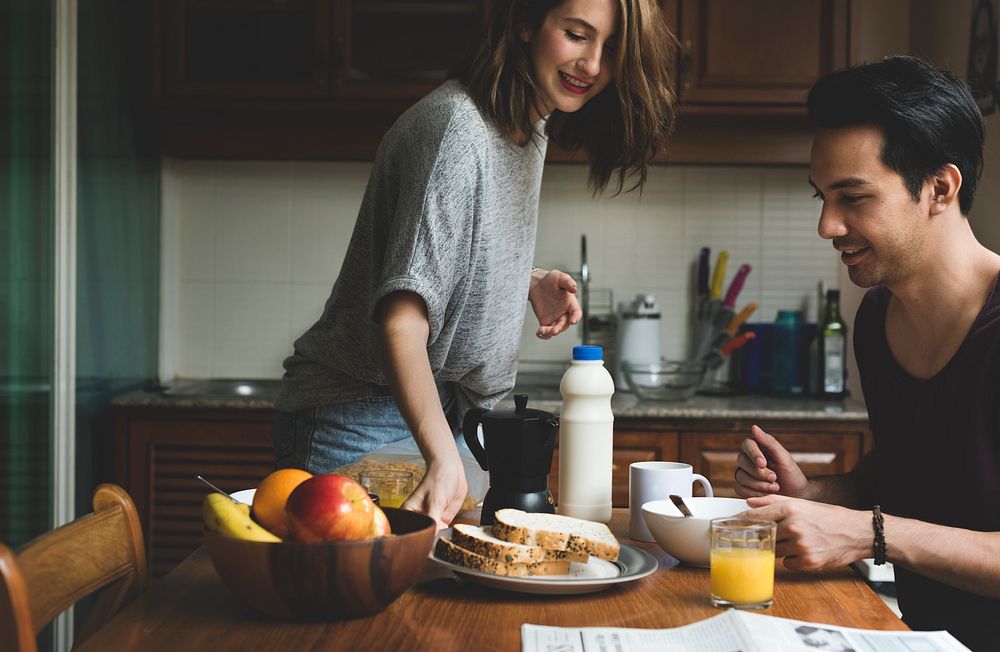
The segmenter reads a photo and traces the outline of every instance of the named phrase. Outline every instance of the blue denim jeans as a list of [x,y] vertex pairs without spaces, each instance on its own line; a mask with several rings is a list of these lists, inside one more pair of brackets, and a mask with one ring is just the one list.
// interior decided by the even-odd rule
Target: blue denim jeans
[[[387,387],[372,385],[368,397],[292,412],[277,412],[272,434],[277,468],[301,468],[313,473],[324,473],[354,462],[363,456],[389,444],[407,442],[416,448],[409,429]],[[453,384],[440,382],[438,388],[443,408],[460,449],[466,447],[457,419],[455,391]]]

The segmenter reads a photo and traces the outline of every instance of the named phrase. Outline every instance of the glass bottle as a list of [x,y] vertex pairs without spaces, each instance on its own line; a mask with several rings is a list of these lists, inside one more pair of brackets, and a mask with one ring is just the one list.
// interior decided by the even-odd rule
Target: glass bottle
[[808,351],[806,393],[810,396],[818,396],[822,395],[823,378],[822,380],[823,368],[821,351],[822,329],[825,312],[825,301],[826,291],[823,281],[819,281],[817,285],[817,292],[816,296],[817,304],[815,328],[809,338],[809,347]]
[[842,397],[845,393],[847,327],[840,315],[839,304],[839,290],[831,290],[827,292],[825,317],[821,326],[822,380],[821,394],[826,397]]
[[802,320],[800,311],[786,310],[779,310],[773,329],[773,377],[772,386],[774,394],[785,395],[802,395],[804,390],[801,380],[801,352]]

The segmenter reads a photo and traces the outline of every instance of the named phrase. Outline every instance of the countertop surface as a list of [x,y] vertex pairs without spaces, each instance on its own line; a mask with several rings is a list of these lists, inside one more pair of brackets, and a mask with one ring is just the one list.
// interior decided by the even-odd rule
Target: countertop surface
[[[706,396],[698,395],[686,401],[669,402],[639,401],[632,392],[615,393],[612,402],[612,409],[616,418],[723,419],[812,420],[867,420],[867,409],[859,402],[851,400],[827,400],[797,397],[781,397],[752,394],[724,396]],[[525,390],[529,398],[528,406],[558,414],[561,406],[561,399],[543,397],[533,401],[531,390]],[[499,404],[498,408],[514,408],[513,397],[509,396]]]
[[[696,396],[686,401],[672,402],[639,401],[631,392],[619,392],[613,397],[612,408],[616,418],[627,419],[665,418],[674,419],[757,419],[780,420],[829,420],[862,421],[867,419],[867,412],[863,404],[854,400],[825,400],[799,397],[789,398],[750,394],[726,396]],[[154,391],[136,391],[117,397],[113,403],[117,407],[140,408],[235,409],[273,410],[280,380],[191,380],[176,381],[169,389]],[[499,409],[513,408],[513,393],[523,393],[529,396],[528,406],[558,414],[561,404],[558,390],[550,387],[526,386],[517,388],[498,405]]]

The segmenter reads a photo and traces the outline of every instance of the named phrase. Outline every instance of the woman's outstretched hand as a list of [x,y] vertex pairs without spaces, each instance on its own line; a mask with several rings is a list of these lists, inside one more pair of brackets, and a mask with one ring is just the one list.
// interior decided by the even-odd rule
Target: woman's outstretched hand
[[577,285],[570,275],[557,270],[548,271],[539,269],[533,272],[528,297],[533,310],[539,322],[539,327],[536,332],[536,336],[541,339],[548,339],[564,331],[582,319],[582,310],[576,296]]

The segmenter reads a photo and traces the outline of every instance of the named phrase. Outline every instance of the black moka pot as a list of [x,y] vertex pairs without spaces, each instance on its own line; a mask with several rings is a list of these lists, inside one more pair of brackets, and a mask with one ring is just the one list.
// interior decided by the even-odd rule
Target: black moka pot
[[[515,409],[490,411],[478,408],[471,409],[464,418],[463,433],[467,444],[482,468],[490,473],[490,486],[483,503],[481,525],[493,524],[495,511],[504,508],[514,508],[529,512],[554,513],[554,501],[547,486],[558,423],[556,416],[544,411],[526,408],[528,397],[520,394],[515,396]],[[479,440],[477,427],[482,424],[484,447]]]

